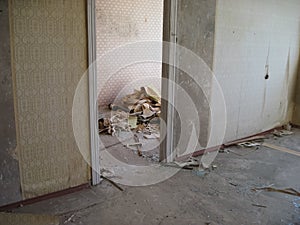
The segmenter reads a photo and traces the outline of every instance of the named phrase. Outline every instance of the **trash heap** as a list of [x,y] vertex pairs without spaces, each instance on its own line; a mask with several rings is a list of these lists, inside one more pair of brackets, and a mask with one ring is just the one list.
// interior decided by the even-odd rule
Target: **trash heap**
[[99,118],[99,133],[106,133],[114,136],[120,131],[129,131],[134,129],[138,132],[143,132],[149,130],[149,126],[150,122],[153,124],[159,124],[159,119],[161,112],[161,98],[157,91],[150,87],[141,87],[140,90],[134,90],[133,94],[126,95],[122,100],[122,105],[109,104],[109,108],[111,109],[111,118]]

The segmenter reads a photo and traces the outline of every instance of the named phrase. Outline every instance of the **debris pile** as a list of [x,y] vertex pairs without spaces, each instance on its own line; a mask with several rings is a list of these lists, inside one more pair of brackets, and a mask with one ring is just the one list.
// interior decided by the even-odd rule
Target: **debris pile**
[[277,137],[282,137],[286,136],[294,134],[292,133],[294,132],[287,130],[276,130],[276,128],[273,132],[273,135]]
[[140,90],[134,90],[134,93],[128,95],[124,97],[122,101],[124,105],[126,105],[129,110],[129,113],[132,118],[130,119],[134,120],[134,116],[138,117],[137,118],[137,123],[136,125],[140,124],[144,124],[147,125],[153,118],[158,117],[160,116],[161,110],[161,98],[159,94],[153,89],[149,87],[141,87]]
[[130,129],[127,118],[128,118],[128,113],[121,111],[119,111],[119,112],[115,114],[110,118],[100,118],[98,121],[99,133],[106,133],[114,136],[117,132],[122,131],[130,131]]
[[125,96],[122,100],[123,105],[109,104],[109,107],[112,112],[112,116],[109,118],[100,118],[98,122],[99,122],[99,133],[106,133],[115,136],[118,132],[123,131],[129,131],[134,128],[138,132],[142,132],[147,136],[144,138],[158,138],[158,131],[159,127],[151,127],[150,122],[153,124],[159,124],[159,119],[161,111],[161,98],[159,94],[152,88],[148,87],[141,87],[140,90],[134,90],[134,93]]

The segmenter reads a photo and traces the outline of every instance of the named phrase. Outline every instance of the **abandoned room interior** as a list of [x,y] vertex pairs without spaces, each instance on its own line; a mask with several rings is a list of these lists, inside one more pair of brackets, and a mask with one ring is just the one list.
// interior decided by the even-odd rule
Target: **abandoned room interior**
[[0,93],[0,225],[56,225],[169,224],[238,225],[243,224],[300,225],[300,0],[292,0],[114,0],[0,0]]

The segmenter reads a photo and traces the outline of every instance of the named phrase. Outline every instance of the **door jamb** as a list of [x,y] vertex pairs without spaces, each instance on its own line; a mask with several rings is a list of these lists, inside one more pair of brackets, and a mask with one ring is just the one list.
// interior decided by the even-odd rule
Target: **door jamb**
[[100,167],[99,143],[98,128],[98,115],[97,92],[97,78],[96,55],[96,34],[95,21],[96,23],[95,14],[95,0],[87,0],[88,37],[88,73],[89,81],[88,79],[89,85],[89,105],[90,119],[90,135],[91,157],[91,165],[92,185],[96,185],[101,182]]
[[175,80],[177,60],[176,53],[177,31],[177,14],[178,0],[164,0],[163,25],[163,39],[164,43],[163,46],[163,62],[169,62],[162,64],[162,76],[163,80],[162,85],[162,105],[161,116],[162,120],[166,122],[166,126],[161,126],[161,136],[166,135],[160,146],[160,161],[171,162],[173,161],[176,155],[174,148],[174,128],[175,108],[174,110],[175,102]]
[[[166,136],[160,145],[160,161],[164,161],[169,162],[173,161],[175,156],[173,151],[174,123],[174,105],[175,101],[174,97],[175,85],[175,79],[176,67],[171,65],[176,65],[176,46],[172,44],[176,44],[177,38],[176,30],[177,24],[177,10],[178,0],[164,0],[163,19],[163,41],[172,43],[169,47],[163,44],[163,56],[164,62],[169,62],[169,64],[163,63],[162,66],[162,78],[166,78],[167,82],[162,82],[162,115],[161,113],[162,120],[166,122],[166,127],[162,126],[161,129],[161,134],[166,134]],[[87,0],[88,33],[88,47],[89,79],[89,100],[90,122],[91,161],[92,171],[92,185],[96,185],[101,182],[99,148],[99,140],[97,124],[98,118],[97,89],[97,79],[96,56],[96,29],[95,25],[96,21],[95,16],[95,0]]]

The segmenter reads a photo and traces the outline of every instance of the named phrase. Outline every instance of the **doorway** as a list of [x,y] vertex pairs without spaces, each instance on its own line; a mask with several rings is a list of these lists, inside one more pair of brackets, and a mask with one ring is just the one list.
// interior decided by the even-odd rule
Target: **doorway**
[[[107,150],[113,157],[122,162],[132,165],[145,165],[149,163],[158,163],[159,159],[160,132],[161,94],[161,79],[162,67],[161,60],[163,50],[159,49],[160,53],[159,62],[154,62],[142,61],[134,62],[137,54],[140,59],[144,58],[146,52],[158,50],[139,47],[141,42],[153,41],[162,41],[163,15],[163,2],[160,0],[127,0],[129,1],[117,0],[108,1],[102,0],[97,0],[95,4],[96,28],[96,41],[97,73],[98,110],[99,114],[98,120],[100,143],[100,151]],[[118,69],[116,63],[104,58],[112,52],[117,52],[112,54],[116,60],[120,60],[120,65]],[[102,173],[111,173],[117,175],[116,168],[106,168],[102,167]],[[103,64],[111,64],[114,69],[113,74],[106,71]],[[126,67],[122,66],[124,61],[132,57],[132,59]],[[131,50],[136,46],[136,50]]]
[[[99,173],[116,174],[111,168],[104,168],[102,164],[100,169],[100,155],[98,151],[107,150],[114,157],[123,162],[138,165],[143,165],[149,163],[157,163],[167,155],[167,147],[172,136],[171,130],[161,141],[161,133],[166,133],[168,122],[166,117],[172,109],[161,101],[161,95],[167,95],[161,92],[162,89],[169,90],[168,83],[162,83],[162,70],[169,71],[164,68],[161,62],[149,62],[149,61],[134,63],[119,68],[112,74],[106,73],[105,68],[109,67],[108,63],[101,63],[103,58],[120,48],[126,49],[126,46],[132,46],[136,43],[140,44],[144,42],[158,41],[162,42],[163,38],[166,34],[162,27],[166,25],[164,15],[166,6],[164,1],[155,0],[151,1],[122,1],[118,0],[110,1],[98,0],[94,1],[90,0],[88,5],[89,9],[89,42],[90,64],[97,59],[97,67],[92,68],[93,79],[90,78],[90,95],[95,103],[90,103],[91,107],[92,147],[93,184],[99,183]],[[153,49],[141,48],[139,53],[142,59],[144,53]],[[166,121],[162,132],[160,128],[161,120]],[[160,58],[164,57],[161,43]],[[96,140],[99,133],[99,144]],[[124,53],[125,57],[129,56]]]

